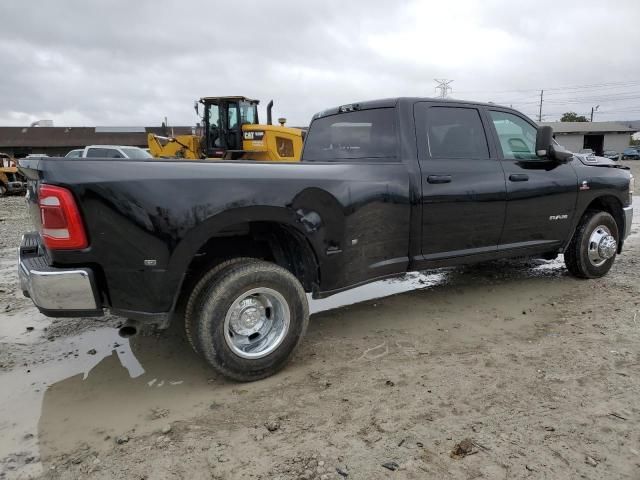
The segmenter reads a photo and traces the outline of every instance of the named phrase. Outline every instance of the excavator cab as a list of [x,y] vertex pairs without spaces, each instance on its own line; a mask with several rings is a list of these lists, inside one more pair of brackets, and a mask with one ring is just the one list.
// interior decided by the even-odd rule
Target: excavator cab
[[205,151],[208,158],[221,158],[234,159],[241,158],[245,152],[243,148],[243,125],[259,125],[257,105],[260,101],[238,96],[231,97],[202,97],[199,102],[205,106],[203,115]]

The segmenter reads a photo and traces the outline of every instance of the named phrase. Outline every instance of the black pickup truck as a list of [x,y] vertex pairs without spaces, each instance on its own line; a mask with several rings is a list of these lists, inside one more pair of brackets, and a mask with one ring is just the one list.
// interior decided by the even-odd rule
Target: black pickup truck
[[270,163],[238,161],[133,160],[46,158],[22,160],[20,166],[28,180],[28,200],[36,230],[24,235],[18,263],[22,289],[46,316],[99,316],[107,309],[130,320],[129,329],[141,322],[166,327],[172,319],[183,321],[191,344],[218,372],[242,382],[269,376],[284,365],[303,336],[308,323],[307,292],[317,299],[372,281],[417,270],[519,256],[564,257],[569,272],[584,279],[606,275],[631,229],[633,178],[625,167],[606,159],[573,155],[553,141],[551,127],[540,127],[517,111],[491,104],[416,98],[398,98],[363,102],[326,110],[313,117],[300,163]]

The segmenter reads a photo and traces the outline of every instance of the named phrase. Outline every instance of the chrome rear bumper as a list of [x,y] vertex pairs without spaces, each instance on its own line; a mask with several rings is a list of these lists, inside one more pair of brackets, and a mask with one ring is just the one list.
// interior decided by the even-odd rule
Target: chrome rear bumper
[[48,266],[44,253],[38,243],[37,234],[25,234],[22,240],[19,252],[19,276],[21,288],[25,296],[31,298],[37,308],[45,315],[55,317],[84,316],[94,316],[103,314],[92,270],[88,268],[75,268],[67,269]]

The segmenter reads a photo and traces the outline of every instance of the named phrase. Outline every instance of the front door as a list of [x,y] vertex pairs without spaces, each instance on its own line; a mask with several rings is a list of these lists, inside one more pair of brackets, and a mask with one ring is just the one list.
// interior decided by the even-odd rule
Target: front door
[[500,242],[500,249],[528,247],[542,249],[549,248],[551,252],[567,239],[574,214],[578,188],[577,183],[577,176],[570,162],[562,163],[549,159],[540,159],[535,152],[535,142],[537,127],[525,118],[510,112],[491,109],[488,113],[494,127],[493,131],[501,148],[502,164],[505,173],[507,190],[507,202],[505,226]]
[[502,167],[487,139],[487,125],[477,107],[460,104],[420,102],[415,105],[416,130],[422,183],[422,253],[424,260],[434,260],[496,251],[504,222],[506,199],[505,179]]

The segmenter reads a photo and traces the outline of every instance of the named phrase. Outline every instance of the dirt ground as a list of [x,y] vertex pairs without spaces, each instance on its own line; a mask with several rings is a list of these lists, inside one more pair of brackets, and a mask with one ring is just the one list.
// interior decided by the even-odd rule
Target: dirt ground
[[[309,333],[289,366],[270,379],[248,384],[231,383],[215,375],[187,346],[178,325],[163,334],[148,332],[128,340],[118,337],[115,326],[120,319],[46,319],[18,292],[15,257],[20,235],[28,226],[23,197],[0,198],[0,479],[44,478],[61,479],[312,479],[539,478],[640,479],[640,229],[637,224],[608,277],[583,282],[567,275],[561,260],[495,262],[471,267],[410,274],[399,280],[380,282],[313,303]],[[631,163],[640,179],[640,162]]]

